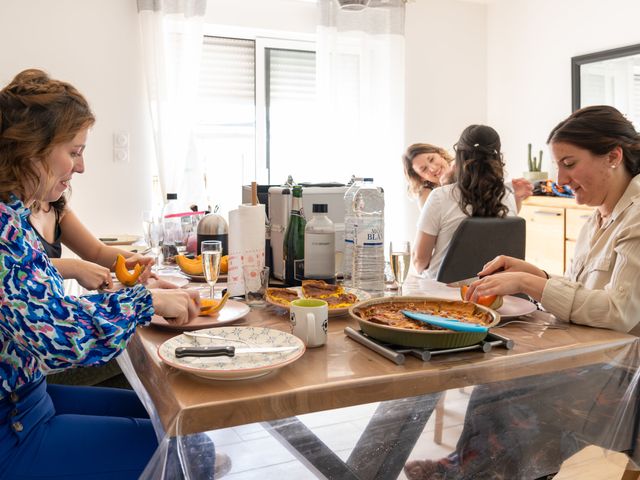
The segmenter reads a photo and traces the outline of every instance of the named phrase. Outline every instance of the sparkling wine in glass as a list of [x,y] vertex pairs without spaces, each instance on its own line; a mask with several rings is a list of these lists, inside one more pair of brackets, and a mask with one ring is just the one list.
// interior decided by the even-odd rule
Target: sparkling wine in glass
[[392,241],[390,244],[390,258],[392,270],[399,288],[399,295],[402,295],[402,286],[407,276],[410,265],[410,243],[407,241]]
[[210,295],[212,300],[214,297],[214,287],[218,279],[220,268],[220,262],[222,255],[222,242],[215,240],[206,240],[201,243],[201,250],[204,274],[207,282],[211,290]]

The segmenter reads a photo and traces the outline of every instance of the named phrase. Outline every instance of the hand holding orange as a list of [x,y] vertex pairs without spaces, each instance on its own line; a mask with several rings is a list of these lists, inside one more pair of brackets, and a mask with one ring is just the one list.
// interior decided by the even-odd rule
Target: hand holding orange
[[[497,295],[490,295],[486,296],[480,296],[476,303],[480,305],[485,306],[494,310],[499,309],[503,304],[503,296]],[[465,285],[460,287],[461,297],[464,301],[469,287]]]

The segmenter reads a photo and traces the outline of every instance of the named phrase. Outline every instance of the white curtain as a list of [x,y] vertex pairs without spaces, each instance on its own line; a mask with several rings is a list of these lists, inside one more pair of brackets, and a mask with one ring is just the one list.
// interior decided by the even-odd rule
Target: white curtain
[[178,193],[181,203],[189,202],[193,191],[187,199],[182,190],[188,165],[196,165],[193,131],[203,41],[203,28],[206,0],[137,0],[142,48],[158,172],[163,201],[168,193]]
[[405,0],[371,0],[366,8],[359,11],[342,10],[336,0],[319,0],[320,23],[317,30],[317,46],[316,69],[318,96],[321,119],[320,145],[322,163],[344,174],[371,177],[385,190],[386,232],[393,228],[389,215],[394,211],[394,222],[403,222],[404,186],[401,157],[404,146],[405,64],[404,43]]

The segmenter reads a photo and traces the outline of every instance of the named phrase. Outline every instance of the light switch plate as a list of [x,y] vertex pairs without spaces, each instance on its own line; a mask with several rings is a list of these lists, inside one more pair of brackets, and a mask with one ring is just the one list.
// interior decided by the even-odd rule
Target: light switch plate
[[114,162],[119,163],[124,163],[129,162],[129,132],[120,131],[113,134],[113,158]]

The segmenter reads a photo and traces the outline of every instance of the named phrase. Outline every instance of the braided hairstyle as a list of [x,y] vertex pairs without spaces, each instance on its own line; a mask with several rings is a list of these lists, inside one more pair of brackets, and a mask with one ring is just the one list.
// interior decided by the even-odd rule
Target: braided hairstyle
[[471,206],[470,216],[477,217],[506,217],[509,208],[502,204],[502,200],[506,192],[504,184],[503,162],[501,152],[501,143],[499,135],[493,128],[483,125],[471,125],[464,130],[455,146],[456,154],[455,162],[457,185],[461,195],[459,201],[460,209],[469,215],[467,207]]
[[613,107],[605,105],[599,105],[582,108],[572,113],[569,117],[558,124],[551,132],[546,143],[567,143],[586,150],[597,156],[605,155],[618,146],[622,149],[624,166],[632,177],[640,173],[640,135],[635,129],[633,125],[623,114]]
[[0,179],[0,200],[7,201],[12,192],[24,201],[29,193],[35,191],[40,184],[47,180],[39,178],[38,163],[47,173],[49,169],[45,160],[55,146],[71,141],[80,131],[93,125],[95,118],[86,100],[77,89],[68,83],[52,79],[43,70],[29,69],[21,72],[5,87],[0,92]]
[[432,153],[440,155],[443,159],[449,163],[450,163],[454,160],[449,153],[444,149],[430,144],[421,143],[417,143],[409,146],[402,157],[405,176],[407,180],[409,193],[414,197],[418,197],[425,181],[421,176],[413,170],[413,161],[415,157],[421,154],[427,154]]

